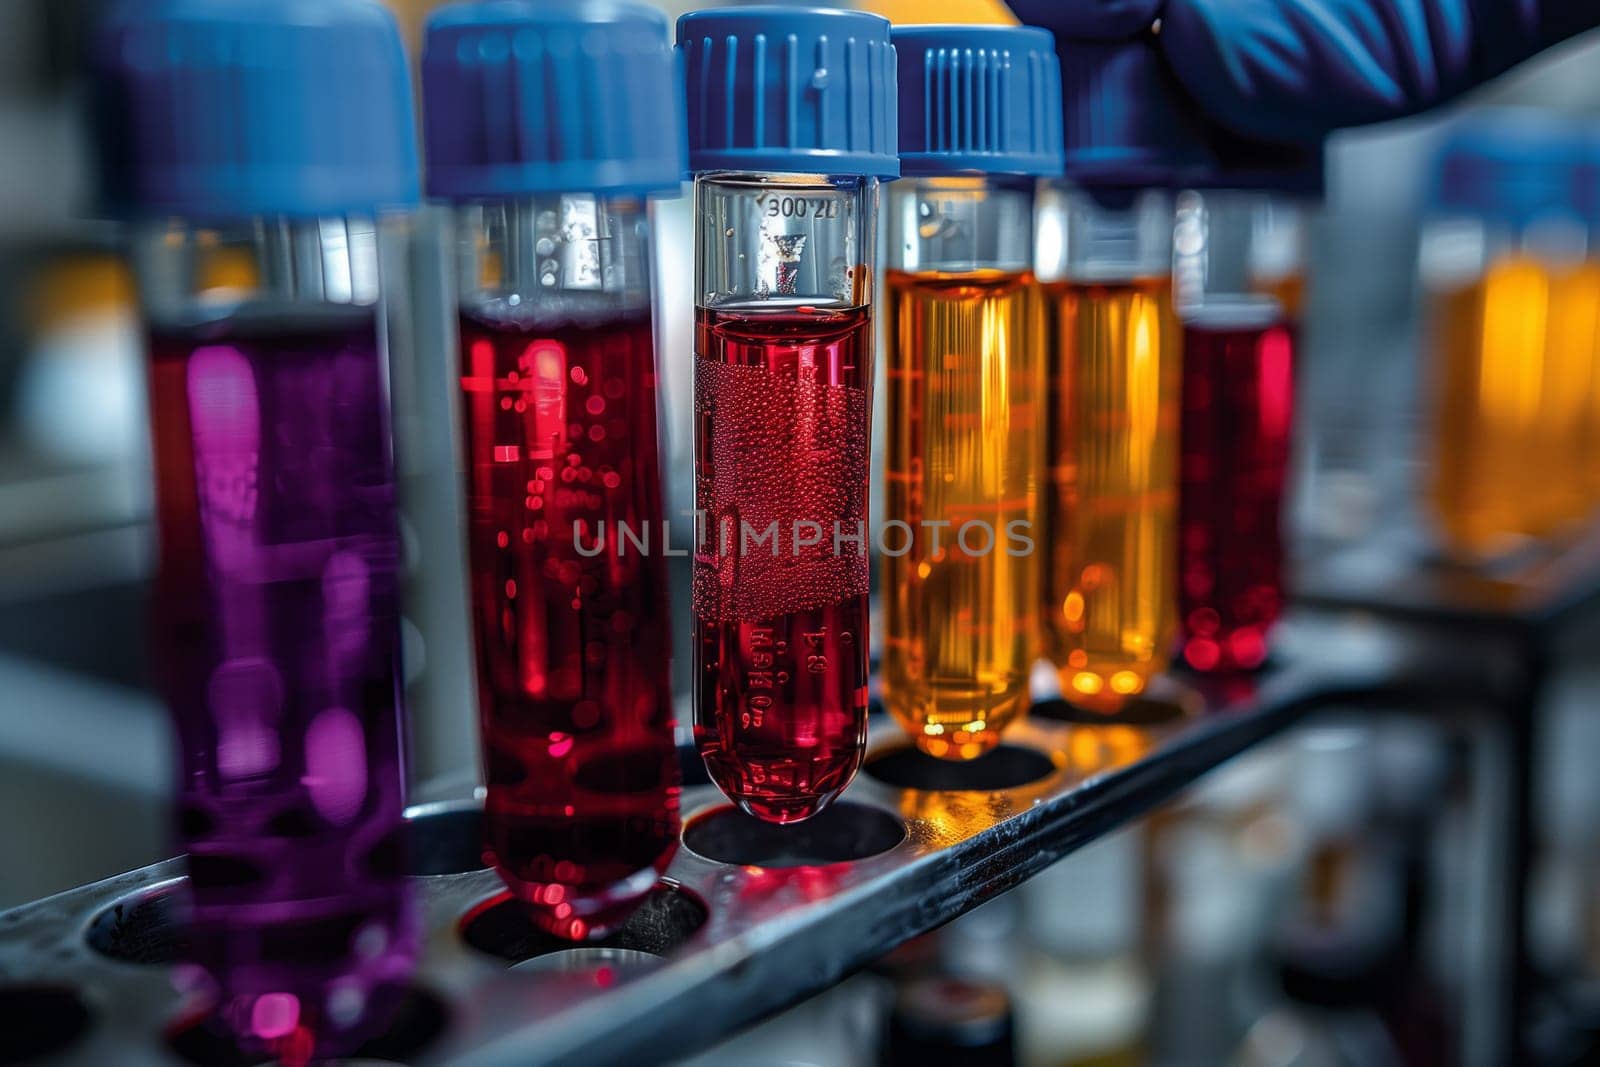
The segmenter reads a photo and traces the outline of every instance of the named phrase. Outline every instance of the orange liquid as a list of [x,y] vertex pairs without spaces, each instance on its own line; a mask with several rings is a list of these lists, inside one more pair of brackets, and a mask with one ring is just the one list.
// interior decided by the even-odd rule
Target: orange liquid
[[[1044,376],[1042,308],[1032,275],[989,271],[953,274],[887,272],[889,388],[885,518],[907,523],[914,532],[909,553],[881,556],[885,623],[883,678],[885,704],[925,753],[948,759],[971,759],[995,747],[1003,729],[1027,707],[1029,669],[1037,651],[1038,595],[1043,543],[1036,528],[1042,479]],[[937,551],[926,523],[942,523]],[[904,531],[884,535],[889,548],[898,548]],[[1034,543],[1028,548],[1015,535],[1021,533]]]
[[1154,277],[1104,284],[1056,283],[1046,287],[1052,345],[1048,525],[1050,544],[1044,618],[1046,652],[1059,669],[1064,696],[1077,704],[1114,711],[1127,697],[1142,692],[1150,678],[1166,666],[1176,634],[1176,518],[1181,340],[1168,278]]
[[1554,534],[1584,518],[1594,505],[1600,483],[1590,460],[1600,424],[1600,403],[1595,400],[1597,339],[1600,335],[1600,266],[1589,264],[1559,272],[1528,257],[1517,256],[1495,263],[1480,280],[1432,295],[1432,322],[1438,403],[1435,450],[1430,495],[1433,513],[1447,550],[1467,558],[1490,557],[1531,539]]

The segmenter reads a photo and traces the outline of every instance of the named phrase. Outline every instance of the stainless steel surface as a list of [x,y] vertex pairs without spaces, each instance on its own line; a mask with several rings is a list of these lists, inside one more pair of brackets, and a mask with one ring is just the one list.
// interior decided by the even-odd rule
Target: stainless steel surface
[[[495,923],[491,904],[503,891],[492,870],[419,876],[428,934],[417,984],[446,1005],[449,1020],[437,1038],[402,1057],[410,1064],[650,1063],[690,1053],[841,978],[887,950],[980,904],[1169,797],[1207,771],[1318,707],[1382,689],[1402,667],[1399,646],[1363,622],[1298,618],[1285,625],[1271,670],[1230,692],[1173,687],[1167,698],[1142,702],[1124,719],[1094,717],[1048,700],[1010,735],[998,758],[958,767],[911,754],[897,730],[876,721],[870,763],[830,818],[779,831],[733,814],[714,788],[702,785],[685,790],[685,845],[668,871],[665,886],[687,896],[656,896],[626,928],[611,968],[583,959],[515,968],[523,955],[554,946],[505,936],[517,924]],[[94,947],[169,956],[174,931],[161,921],[160,893],[181,879],[182,861],[173,860],[0,914],[0,995],[17,982],[74,990],[88,1008],[89,1028],[51,1063],[181,1063],[162,1033],[182,1008],[168,967],[112,961]],[[413,810],[420,870],[443,871],[471,865],[478,837],[474,810],[446,805]],[[875,848],[886,849],[847,863],[841,857]],[[640,950],[666,955],[659,962],[639,960]],[[149,896],[158,906],[134,907]]]

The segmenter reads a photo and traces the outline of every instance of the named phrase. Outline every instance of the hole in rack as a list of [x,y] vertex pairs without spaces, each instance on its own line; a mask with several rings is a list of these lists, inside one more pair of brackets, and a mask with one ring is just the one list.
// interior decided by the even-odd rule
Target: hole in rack
[[[473,948],[488,955],[516,963],[554,955],[587,950],[620,950],[652,957],[666,955],[687,941],[708,919],[708,910],[694,895],[671,885],[658,884],[618,930],[604,938],[578,945],[541,931],[529,916],[523,903],[507,892],[476,905],[461,921],[461,938]],[[552,969],[562,969],[553,962]]]
[[1182,700],[1153,696],[1129,697],[1116,711],[1102,712],[1083,708],[1058,697],[1036,702],[1030,710],[1030,715],[1053,722],[1089,726],[1113,726],[1155,727],[1173,724],[1191,715],[1198,709],[1187,707]]
[[907,835],[901,820],[879,808],[841,801],[803,822],[781,825],[764,822],[731,807],[720,808],[694,819],[683,832],[684,846],[706,859],[734,865],[779,868],[826,865],[860,860],[888,851],[901,843]]
[[125,896],[99,912],[91,921],[85,935],[88,946],[98,954],[125,963],[153,966],[170,965],[180,959],[185,943],[185,932],[178,913],[178,890],[183,883],[181,879]]
[[77,1040],[89,1029],[91,1018],[88,1008],[77,994],[68,988],[43,985],[0,986],[0,1065],[29,1063],[64,1050]]
[[436,876],[468,873],[487,869],[482,854],[482,808],[474,802],[451,802],[424,806],[410,811],[406,821],[407,873],[417,876]]
[[[437,995],[417,987],[393,990],[398,999],[391,1013],[384,1012],[389,1021],[383,1031],[340,1058],[354,1061],[400,1063],[408,1062],[435,1041],[445,1030],[449,1021],[449,1009]],[[271,1055],[243,1050],[222,1023],[213,1016],[206,1015],[181,1021],[168,1032],[168,1046],[183,1060],[208,1067],[255,1067],[276,1062]]]
[[1021,787],[1048,778],[1057,768],[1050,758],[1043,753],[1023,746],[1002,744],[990,752],[971,761],[952,761],[935,758],[909,745],[893,748],[870,760],[864,769],[867,774],[885,784],[903,789],[927,791],[997,791]]

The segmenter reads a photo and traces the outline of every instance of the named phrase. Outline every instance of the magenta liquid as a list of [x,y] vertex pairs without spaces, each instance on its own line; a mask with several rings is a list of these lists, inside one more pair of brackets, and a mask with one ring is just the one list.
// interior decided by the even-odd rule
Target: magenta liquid
[[334,307],[285,319],[243,316],[181,331],[157,330],[152,339],[151,389],[161,550],[154,605],[157,667],[180,742],[179,831],[189,860],[190,960],[207,978],[221,1019],[244,1048],[294,1060],[339,1055],[381,1030],[415,963],[419,931],[403,875],[401,713],[398,697],[397,531],[383,382],[373,310]]
[[1187,317],[1184,326],[1184,372],[1181,447],[1179,598],[1185,661],[1200,671],[1252,670],[1266,660],[1270,630],[1280,614],[1284,598],[1284,554],[1282,516],[1290,451],[1294,388],[1294,335],[1275,305],[1251,303],[1239,308],[1201,309]]
[[694,567],[696,741],[711,778],[744,811],[768,821],[788,823],[814,816],[843,791],[860,767],[865,751],[869,638],[866,538],[871,322],[867,308],[831,312],[801,308],[776,312],[698,311],[696,341],[696,507],[706,517]]
[[679,829],[679,789],[670,683],[670,623],[657,437],[656,380],[651,318],[641,312],[609,320],[534,324],[464,315],[461,324],[462,378],[469,489],[471,587],[487,786],[485,855],[544,930],[574,940],[603,935],[626,918],[676,853]]

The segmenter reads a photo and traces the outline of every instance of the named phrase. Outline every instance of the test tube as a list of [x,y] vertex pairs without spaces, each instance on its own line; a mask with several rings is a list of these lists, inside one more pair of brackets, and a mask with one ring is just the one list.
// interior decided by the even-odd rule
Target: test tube
[[1252,670],[1266,661],[1269,635],[1284,603],[1284,504],[1291,448],[1298,316],[1304,285],[1299,259],[1302,214],[1289,196],[1224,183],[1288,181],[1295,175],[1216,175],[1207,177],[1215,185],[1178,197],[1175,273],[1183,335],[1178,594],[1184,660],[1194,669],[1209,672]]
[[280,0],[169,0],[123,7],[98,34],[94,56],[108,206],[133,220],[133,250],[148,329],[159,555],[153,600],[153,656],[178,740],[177,824],[188,873],[184,985],[208,997],[216,1019],[246,1051],[298,1062],[346,1053],[386,1027],[416,960],[420,933],[404,877],[402,712],[398,697],[397,523],[386,392],[390,252],[404,245],[404,211],[417,202],[417,169],[408,69],[393,17],[370,0],[321,0],[314,19]]
[[892,34],[898,57],[902,179],[889,188],[889,258],[886,280],[888,359],[886,519],[899,525],[882,555],[883,702],[924,752],[947,759],[973,759],[998,745],[1002,731],[1028,706],[1028,679],[1038,646],[1041,531],[1036,529],[1042,486],[1046,379],[1042,303],[1032,271],[1034,181],[1061,173],[1060,75],[1051,36],[1042,30],[1003,26],[897,27]]
[[861,12],[758,6],[691,13],[678,21],[678,39],[687,74],[690,165],[695,175],[696,259],[695,403],[697,540],[693,580],[696,740],[712,779],[743,811],[782,824],[815,816],[847,786],[861,765],[865,746],[869,641],[868,486],[873,334],[873,251],[879,178],[897,176],[894,58],[887,21]]
[[1592,509],[1594,419],[1596,321],[1600,314],[1600,266],[1586,256],[1588,229],[1579,194],[1585,168],[1582,139],[1563,121],[1531,112],[1474,119],[1445,144],[1436,163],[1420,251],[1420,268],[1427,306],[1435,411],[1430,483],[1425,488],[1435,529],[1446,555],[1469,561],[1490,559],[1569,528]]
[[[453,204],[460,330],[458,373],[467,485],[472,614],[485,777],[485,857],[545,931],[574,940],[606,935],[647,894],[677,849],[679,788],[669,670],[671,651],[651,295],[649,194],[678,191],[683,169],[681,103],[666,19],[650,8],[624,3],[553,4],[463,3],[440,9],[427,24],[423,67],[430,194]],[[507,85],[525,86],[520,108],[505,107]]]
[[1047,522],[1050,539],[1044,610],[1045,651],[1059,671],[1063,696],[1091,710],[1115,711],[1166,666],[1177,631],[1175,594],[1181,341],[1172,292],[1173,184],[1181,173],[1180,154],[1190,150],[1189,134],[1148,31],[1130,39],[1091,41],[1057,37],[1064,83],[1067,183],[1046,183],[1041,195],[1038,271],[1045,286],[1051,353]]

